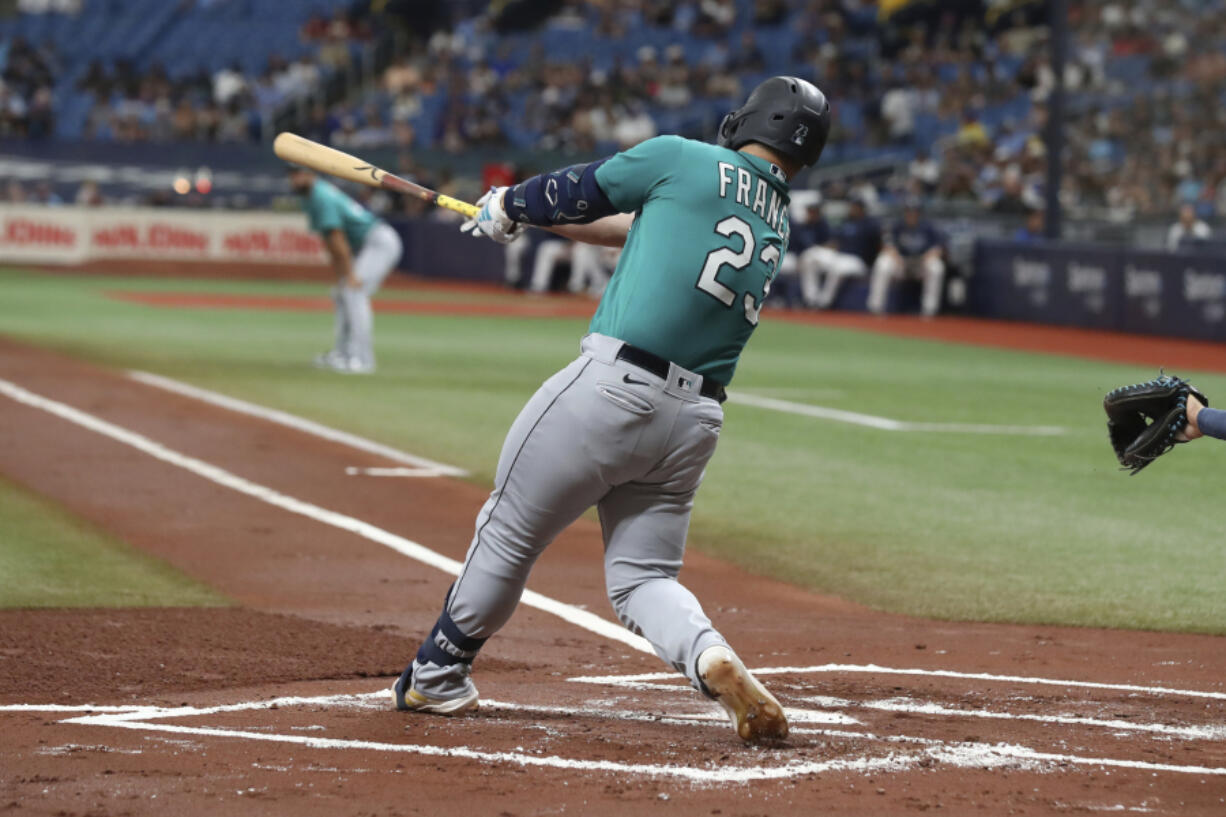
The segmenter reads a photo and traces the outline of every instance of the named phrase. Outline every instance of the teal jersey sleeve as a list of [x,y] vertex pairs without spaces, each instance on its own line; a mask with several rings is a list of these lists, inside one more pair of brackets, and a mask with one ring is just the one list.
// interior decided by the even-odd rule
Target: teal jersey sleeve
[[636,146],[611,157],[596,170],[596,179],[601,190],[618,211],[625,213],[638,211],[657,188],[668,180],[676,169],[685,140],[675,136],[660,136],[645,141]]
[[343,219],[338,200],[332,197],[320,197],[313,205],[309,212],[311,219],[311,229],[320,234],[343,228]]
[[359,252],[370,229],[378,221],[375,216],[332,184],[321,179],[317,179],[303,202],[303,208],[307,214],[310,229],[321,235],[340,229],[345,236],[353,253]]

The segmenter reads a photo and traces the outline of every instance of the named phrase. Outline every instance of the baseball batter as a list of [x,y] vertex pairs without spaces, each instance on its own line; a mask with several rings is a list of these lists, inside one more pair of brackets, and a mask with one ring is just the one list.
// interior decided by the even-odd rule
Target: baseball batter
[[371,298],[400,259],[403,245],[396,231],[332,184],[319,178],[311,171],[290,166],[290,186],[302,198],[310,229],[320,235],[328,253],[337,282],[331,292],[335,309],[335,339],[333,349],[317,357],[316,366],[344,373],[365,374],[375,371]]
[[492,493],[480,513],[462,572],[448,592],[439,620],[391,691],[397,708],[449,715],[476,708],[479,695],[469,676],[472,662],[486,641],[506,623],[520,599],[530,570],[546,546],[591,505],[598,508],[605,544],[604,564],[608,594],[619,621],[649,641],[659,656],[726,709],[743,740],[786,737],[788,724],[779,702],[748,672],[690,592],[678,582],[693,500],[723,422],[721,403],[788,243],[789,176],[818,160],[830,128],[830,108],[824,95],[810,82],[778,76],[760,84],[741,108],[724,118],[717,146],[674,137],[657,137],[609,158],[536,176],[513,188],[491,190],[473,227],[497,241],[512,241],[525,224],[549,227],[581,242],[625,247],[576,360],[548,380],[524,407],[504,442]]

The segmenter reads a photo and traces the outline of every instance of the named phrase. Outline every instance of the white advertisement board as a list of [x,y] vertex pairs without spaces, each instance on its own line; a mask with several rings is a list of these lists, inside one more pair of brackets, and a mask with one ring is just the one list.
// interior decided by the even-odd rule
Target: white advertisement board
[[230,262],[305,265],[325,262],[326,255],[318,238],[307,231],[304,215],[256,211],[248,212],[224,212],[189,210],[135,209],[0,205],[0,263],[23,263],[78,265],[101,260],[190,261],[224,263]]

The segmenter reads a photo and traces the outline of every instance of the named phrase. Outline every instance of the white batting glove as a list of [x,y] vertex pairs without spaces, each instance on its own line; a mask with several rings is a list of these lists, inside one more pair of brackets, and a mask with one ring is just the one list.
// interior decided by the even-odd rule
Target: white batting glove
[[503,193],[508,189],[504,187],[493,187],[475,203],[482,207],[477,216],[460,224],[461,231],[470,233],[475,236],[483,234],[498,243],[507,244],[517,239],[523,233],[523,226],[511,220],[506,214],[502,204]]
[[[459,227],[460,231],[466,233],[470,233],[477,237],[477,217],[473,216],[463,221]],[[491,187],[490,190],[486,191],[475,203],[479,213],[492,194],[495,188]]]

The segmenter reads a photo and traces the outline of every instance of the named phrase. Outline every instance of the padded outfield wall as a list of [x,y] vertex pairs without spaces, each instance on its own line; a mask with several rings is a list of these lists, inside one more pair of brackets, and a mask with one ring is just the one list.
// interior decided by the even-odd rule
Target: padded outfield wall
[[983,317],[1220,341],[1226,339],[1226,266],[1222,254],[1209,251],[1167,252],[1140,251],[1104,246],[986,241],[976,244],[974,274],[968,282],[970,312]]

